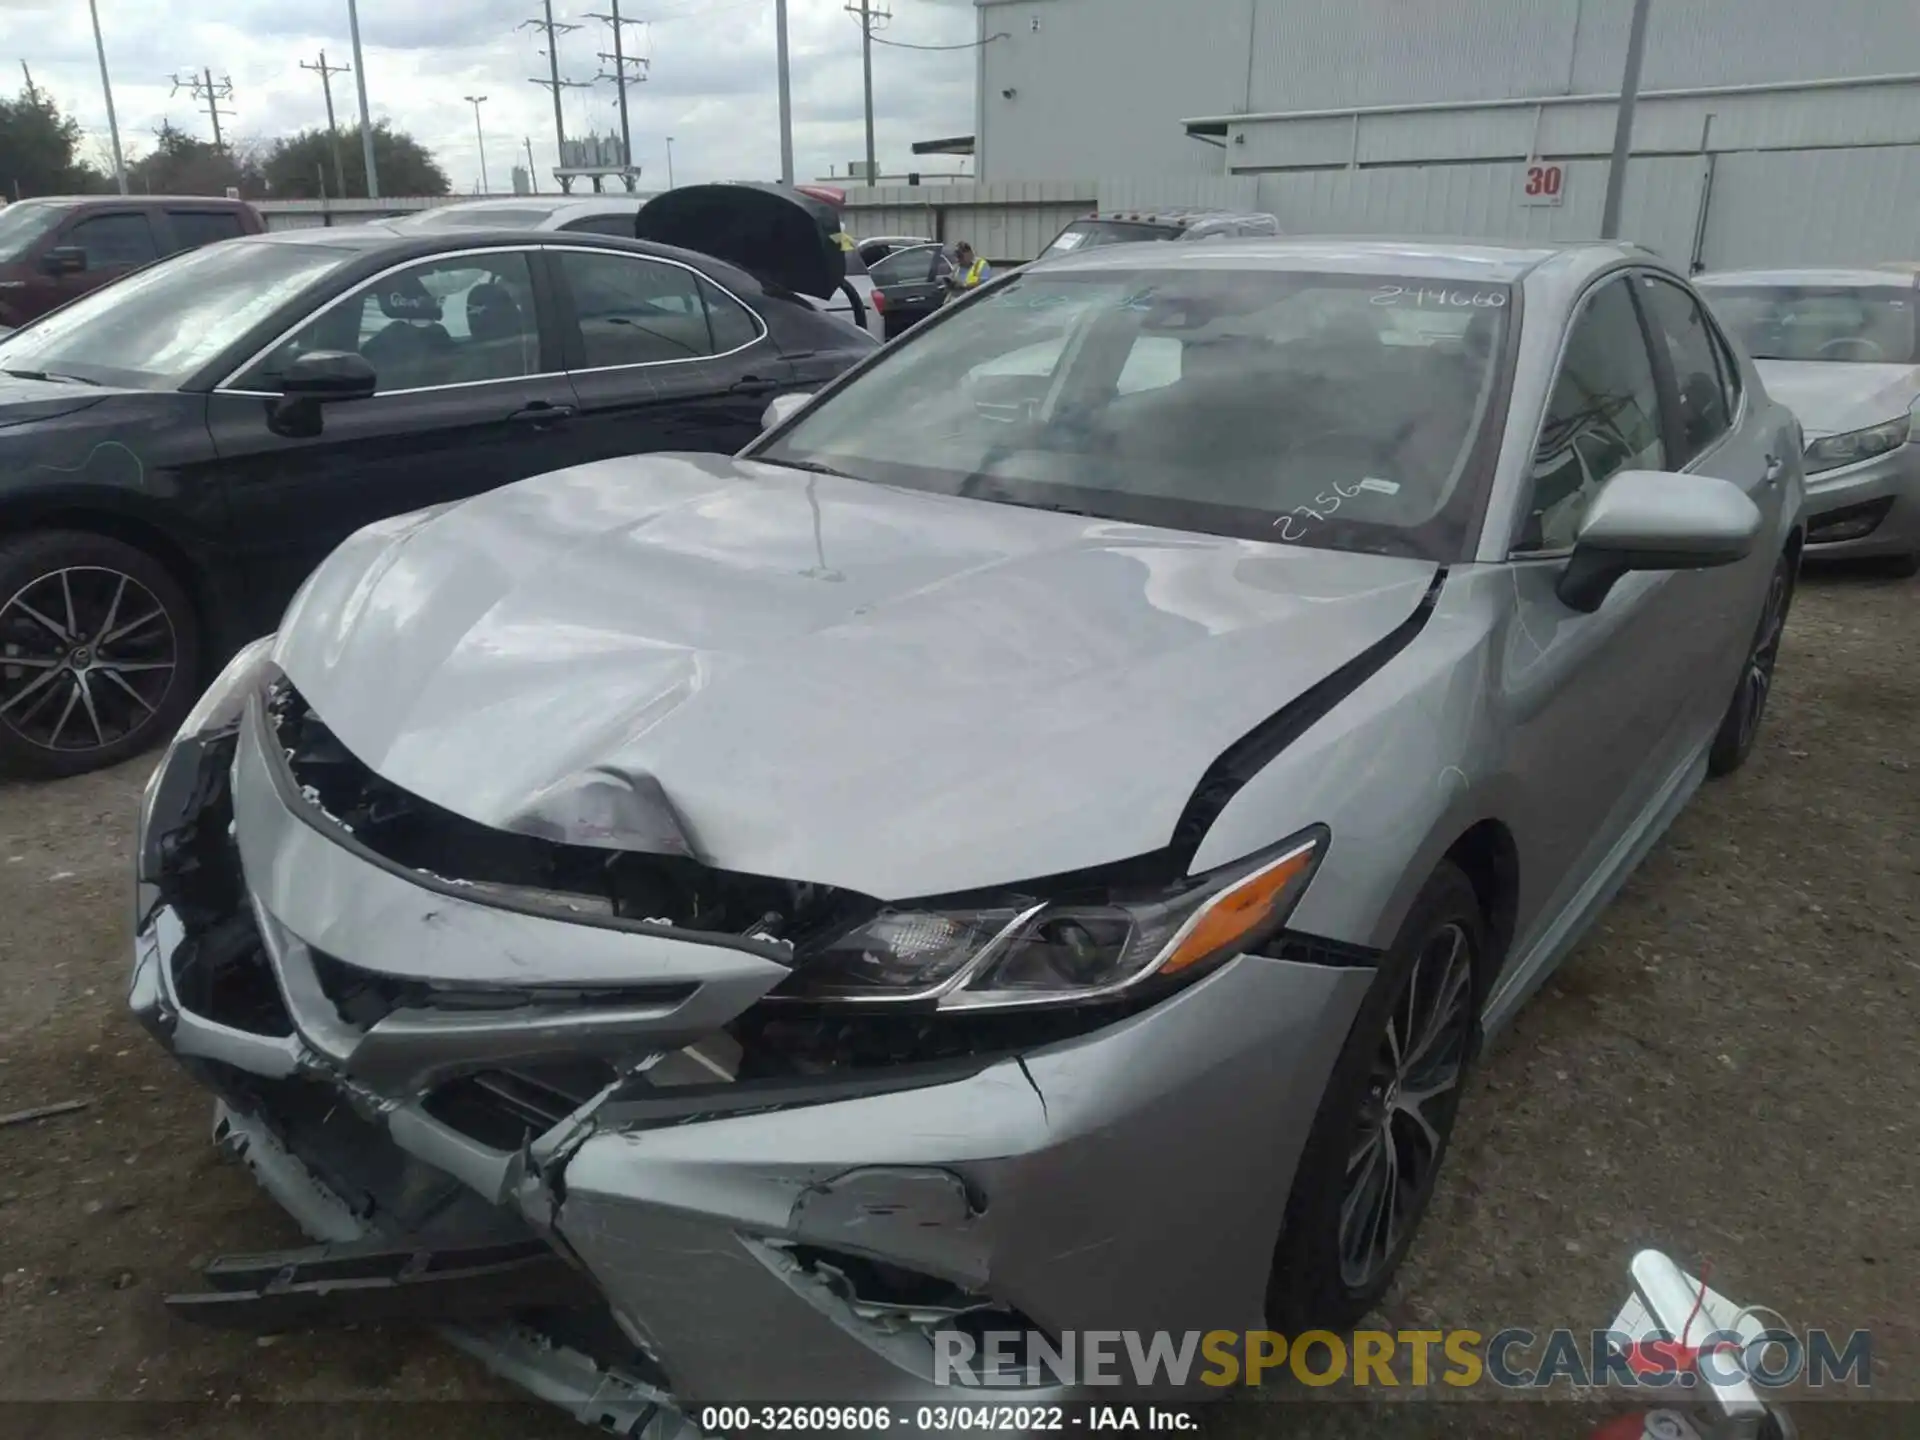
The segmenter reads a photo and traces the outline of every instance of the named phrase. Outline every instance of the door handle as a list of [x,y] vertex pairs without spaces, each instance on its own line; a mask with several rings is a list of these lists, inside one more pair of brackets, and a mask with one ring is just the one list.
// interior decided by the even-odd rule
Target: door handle
[[735,382],[730,388],[731,393],[750,396],[768,394],[780,388],[780,381],[753,376],[747,376]]
[[531,425],[535,428],[547,428],[565,421],[575,413],[575,406],[535,400],[525,407],[512,413],[509,418],[512,422]]
[[1784,472],[1784,461],[1778,457],[1768,453],[1765,457],[1765,469],[1763,475],[1764,483],[1769,486],[1778,484]]

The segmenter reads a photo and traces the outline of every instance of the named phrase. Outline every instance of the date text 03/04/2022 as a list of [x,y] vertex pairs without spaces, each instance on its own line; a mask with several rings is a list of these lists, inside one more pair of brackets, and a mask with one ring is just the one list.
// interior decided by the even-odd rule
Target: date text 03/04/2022
[[837,1406],[807,1405],[726,1405],[703,1407],[698,1418],[700,1430],[718,1434],[830,1432],[865,1433],[897,1430],[906,1435],[957,1432],[1021,1434],[1051,1431],[1138,1431],[1190,1432],[1199,1429],[1198,1419],[1189,1408],[1142,1405],[1021,1405],[960,1403]]

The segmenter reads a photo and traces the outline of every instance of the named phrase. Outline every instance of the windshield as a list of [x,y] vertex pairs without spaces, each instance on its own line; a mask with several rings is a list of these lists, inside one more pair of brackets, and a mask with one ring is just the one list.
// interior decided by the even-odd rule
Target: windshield
[[0,370],[27,370],[133,388],[173,389],[322,276],[353,261],[358,251],[324,246],[241,240],[184,252],[92,292],[0,342]]
[[0,209],[0,264],[19,260],[72,206],[38,203],[29,201],[16,203]]
[[1914,288],[1891,285],[1872,287],[1804,285],[1796,286],[1739,286],[1714,284],[1700,287],[1715,313],[1755,359],[1920,364],[1920,347],[1917,343]]
[[1219,535],[1453,560],[1476,517],[1492,450],[1511,296],[1506,286],[1302,272],[1142,269],[1022,273],[929,326],[764,447],[755,458],[818,465],[878,483]]
[[1086,220],[1069,225],[1042,253],[1040,258],[1107,245],[1173,239],[1179,232],[1173,228],[1156,224],[1115,221]]
[[556,207],[525,206],[521,207],[466,207],[457,205],[433,208],[418,212],[396,223],[419,229],[456,228],[516,228],[537,226],[552,217]]

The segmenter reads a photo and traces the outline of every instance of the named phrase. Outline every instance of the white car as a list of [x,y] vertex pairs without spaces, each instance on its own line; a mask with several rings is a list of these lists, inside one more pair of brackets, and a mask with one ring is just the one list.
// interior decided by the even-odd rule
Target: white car
[[1793,409],[1805,431],[1805,470],[1809,509],[1808,556],[1886,557],[1901,574],[1920,574],[1920,272],[1909,264],[1858,269],[1806,269],[1723,272],[1696,277],[1701,294],[1754,358],[1770,393]]
[[460,228],[534,230],[603,233],[631,238],[638,210],[655,192],[599,195],[576,199],[565,195],[497,197],[458,202],[417,211],[387,222],[393,227],[414,230],[440,230]]

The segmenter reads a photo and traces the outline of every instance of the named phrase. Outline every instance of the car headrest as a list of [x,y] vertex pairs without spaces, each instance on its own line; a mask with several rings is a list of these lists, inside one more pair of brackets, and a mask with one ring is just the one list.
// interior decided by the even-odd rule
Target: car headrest
[[499,283],[485,282],[474,286],[464,294],[464,307],[469,335],[478,338],[504,338],[520,333],[524,328],[521,307],[510,290]]
[[401,275],[390,279],[383,284],[378,294],[379,307],[387,318],[397,320],[438,321],[442,314],[441,301],[427,290],[417,276]]

